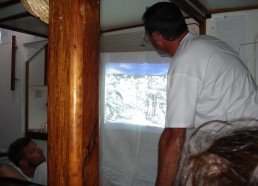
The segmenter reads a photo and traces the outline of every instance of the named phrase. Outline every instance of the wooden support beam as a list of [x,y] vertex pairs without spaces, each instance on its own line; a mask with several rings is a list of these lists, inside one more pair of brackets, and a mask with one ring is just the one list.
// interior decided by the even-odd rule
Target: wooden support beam
[[12,51],[11,66],[11,90],[14,91],[15,89],[16,73],[15,68],[16,70],[16,48],[17,50],[16,41],[16,36],[12,36]]
[[98,0],[60,0],[58,1],[50,1],[49,38],[48,95],[48,176],[49,186],[80,186],[85,185],[94,186],[98,186],[98,119],[99,115],[98,100],[99,90],[98,86],[99,78],[99,21],[100,23],[99,13],[100,9]]
[[207,8],[199,1],[201,0],[190,0],[190,2],[196,6],[205,16],[206,20],[208,18],[211,18],[211,14]]
[[45,54],[44,58],[45,56],[44,63],[45,61],[44,70],[44,85],[47,85],[48,77],[48,44],[46,44],[45,47]]
[[188,15],[199,23],[203,23],[205,20],[205,16],[203,15],[195,9],[185,0],[175,0],[176,3],[179,7],[181,9]]
[[[40,34],[30,30],[29,27],[27,30],[25,29],[18,28],[14,26],[8,26],[3,23],[0,23],[0,28],[2,28],[14,31],[21,32],[19,33],[24,33],[37,36],[45,38],[48,38],[48,35],[46,34]],[[36,17],[35,19],[37,19]]]
[[99,66],[100,44],[100,4],[99,0],[87,0],[83,10],[84,18],[84,28],[83,51],[83,113],[83,124],[82,128],[83,134],[82,139],[83,147],[82,145],[83,157],[83,186],[99,186],[99,119]]
[[0,19],[0,23],[6,22],[14,20],[19,19],[26,17],[33,16],[31,14],[27,12],[22,12],[24,13],[21,13],[10,16],[3,18]]
[[0,3],[0,9],[3,8],[9,7],[19,3],[21,3],[21,1],[19,0],[10,0],[12,1],[8,1],[6,2]]

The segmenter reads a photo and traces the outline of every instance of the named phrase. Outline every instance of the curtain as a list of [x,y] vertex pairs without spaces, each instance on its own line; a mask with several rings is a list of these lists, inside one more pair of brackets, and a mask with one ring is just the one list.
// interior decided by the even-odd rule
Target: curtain
[[[165,106],[166,96],[164,86],[166,89],[166,74],[171,58],[167,57],[162,57],[155,51],[149,52],[137,52],[115,53],[102,53],[100,57],[101,61],[100,82],[100,163],[100,186],[150,186],[155,185],[155,181],[157,172],[158,146],[158,141],[164,126]],[[125,64],[139,65],[143,69],[147,68],[145,72],[139,71],[138,66],[134,72],[128,71],[124,74],[120,72],[116,72],[114,68],[123,67],[124,70],[130,68]],[[148,74],[152,73],[150,68],[161,69],[162,73]],[[149,64],[155,65],[149,68]],[[137,90],[131,90],[133,86]],[[148,84],[143,85],[144,82]]]

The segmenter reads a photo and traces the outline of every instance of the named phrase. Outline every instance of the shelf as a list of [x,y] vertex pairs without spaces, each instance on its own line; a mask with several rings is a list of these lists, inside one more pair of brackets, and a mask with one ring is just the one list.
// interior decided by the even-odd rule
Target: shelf
[[29,138],[40,140],[47,140],[48,136],[48,134],[47,133],[43,133],[35,131],[32,131],[30,130],[26,132],[26,137],[31,137]]
[[8,156],[7,152],[1,152],[0,150],[0,157],[7,157]]

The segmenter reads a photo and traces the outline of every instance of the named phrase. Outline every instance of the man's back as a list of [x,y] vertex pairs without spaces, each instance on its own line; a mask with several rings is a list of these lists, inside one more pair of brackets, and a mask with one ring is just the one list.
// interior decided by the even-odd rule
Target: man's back
[[257,87],[250,73],[236,53],[231,48],[221,41],[213,37],[207,36],[200,36],[189,33],[182,41],[175,55],[172,60],[172,64],[168,74],[168,102],[181,107],[176,110],[168,105],[169,113],[168,120],[174,128],[173,123],[182,123],[180,127],[190,127],[193,123],[196,128],[201,124],[210,120],[220,119],[221,120],[229,120],[244,117],[258,117],[258,104]]

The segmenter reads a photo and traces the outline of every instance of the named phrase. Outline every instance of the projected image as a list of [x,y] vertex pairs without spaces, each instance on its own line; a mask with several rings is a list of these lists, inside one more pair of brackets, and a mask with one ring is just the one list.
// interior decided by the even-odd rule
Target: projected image
[[168,64],[136,64],[114,63],[110,63],[106,66],[105,87],[105,123],[113,123],[155,126],[159,127],[163,127],[165,123],[166,101],[166,89]]

